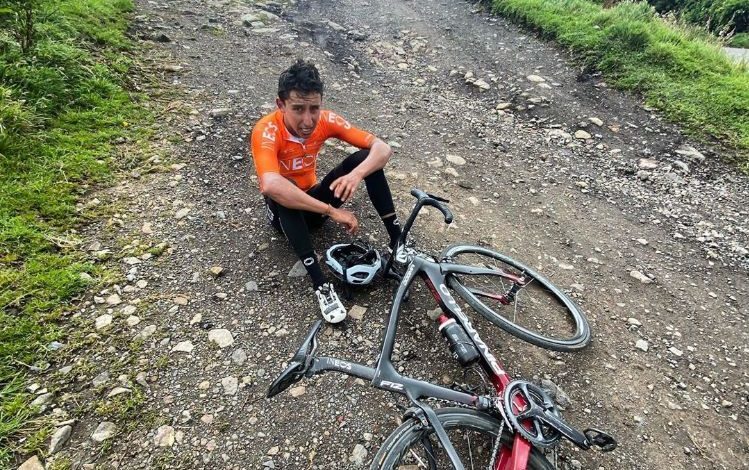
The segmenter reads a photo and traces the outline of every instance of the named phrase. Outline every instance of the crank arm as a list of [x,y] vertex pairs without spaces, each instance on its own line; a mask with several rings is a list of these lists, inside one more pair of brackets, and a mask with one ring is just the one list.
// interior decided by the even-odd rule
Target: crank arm
[[[568,424],[561,418],[545,412],[540,406],[531,410],[528,417],[535,417],[543,421],[560,433],[571,442],[582,449],[587,450],[591,447],[591,443],[585,434],[575,429]],[[518,419],[522,419],[526,416],[520,415]]]

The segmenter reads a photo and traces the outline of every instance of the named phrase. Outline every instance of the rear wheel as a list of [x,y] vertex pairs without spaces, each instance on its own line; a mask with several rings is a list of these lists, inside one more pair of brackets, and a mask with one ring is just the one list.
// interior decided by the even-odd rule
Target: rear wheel
[[[470,409],[458,408],[443,408],[435,411],[466,469],[487,469],[492,461],[492,455],[497,445],[497,438],[501,439],[499,446],[512,446],[513,437],[505,426],[502,436],[498,436],[501,422],[489,414]],[[370,470],[447,470],[453,468],[450,461],[430,427],[425,427],[417,420],[411,419],[400,426],[388,437],[374,457]],[[529,456],[527,468],[531,470],[554,470],[553,466],[538,449],[533,448]]]
[[448,276],[447,283],[466,303],[490,321],[516,337],[543,348],[566,352],[582,349],[590,343],[591,333],[587,319],[577,305],[563,292],[544,277],[529,267],[505,255],[483,247],[466,245],[454,245],[446,249],[441,256],[457,264],[490,268],[505,274],[453,274]]

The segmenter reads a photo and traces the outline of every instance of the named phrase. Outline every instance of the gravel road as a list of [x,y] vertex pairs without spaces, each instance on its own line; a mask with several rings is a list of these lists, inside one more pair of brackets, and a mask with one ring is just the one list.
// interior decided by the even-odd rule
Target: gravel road
[[[570,398],[563,415],[575,426],[608,429],[621,443],[614,453],[580,452],[564,443],[554,456],[560,469],[749,468],[748,375],[749,179],[721,163],[720,151],[698,146],[634,98],[608,88],[602,77],[572,65],[567,54],[470,3],[456,0],[339,0],[255,3],[202,0],[139,1],[132,34],[150,46],[146,58],[165,85],[152,93],[159,108],[159,146],[147,164],[165,171],[134,170],[117,186],[83,203],[115,202],[117,209],[85,233],[92,259],[110,258],[122,275],[111,288],[87,296],[73,318],[90,328],[87,345],[59,357],[53,372],[36,380],[55,393],[46,407],[73,432],[51,460],[68,459],[73,468],[354,468],[371,458],[402,415],[404,401],[351,378],[332,374],[315,378],[269,401],[264,392],[318,315],[306,278],[289,277],[295,256],[266,224],[246,140],[254,121],[273,109],[277,75],[298,56],[316,61],[326,81],[325,105],[391,143],[396,153],[387,170],[400,215],[410,211],[412,186],[448,197],[457,221],[447,228],[434,210],[420,218],[414,233],[420,247],[436,252],[452,241],[483,242],[534,266],[574,296],[590,318],[595,337],[590,348],[574,355],[550,353],[517,340],[477,319],[480,333],[513,376],[554,382]],[[408,306],[398,335],[396,366],[414,376],[444,384],[462,378],[425,311],[434,307],[426,292],[417,291]],[[349,304],[365,308],[362,318],[322,331],[321,352],[373,365],[377,355],[393,287],[382,284],[356,292]],[[387,236],[361,190],[352,206],[362,222],[362,235],[383,247]],[[334,141],[319,159],[324,172],[346,155],[347,147]],[[338,227],[326,225],[315,238],[320,248],[347,237]]]

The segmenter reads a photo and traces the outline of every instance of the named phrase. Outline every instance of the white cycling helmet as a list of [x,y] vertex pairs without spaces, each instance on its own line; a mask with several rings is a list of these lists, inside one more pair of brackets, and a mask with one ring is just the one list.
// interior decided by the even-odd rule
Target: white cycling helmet
[[378,252],[365,242],[358,240],[353,243],[347,244],[336,244],[327,250],[325,262],[336,277],[349,284],[356,285],[365,285],[370,283],[381,269],[382,265],[381,257]]

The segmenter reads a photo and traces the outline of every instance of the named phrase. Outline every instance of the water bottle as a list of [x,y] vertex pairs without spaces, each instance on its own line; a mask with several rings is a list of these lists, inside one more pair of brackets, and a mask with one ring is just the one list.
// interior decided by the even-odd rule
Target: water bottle
[[478,360],[479,356],[479,352],[462,327],[456,320],[448,317],[436,311],[435,313],[430,312],[429,316],[440,324],[438,329],[442,335],[448,342],[450,350],[454,356],[463,367],[469,366]]

